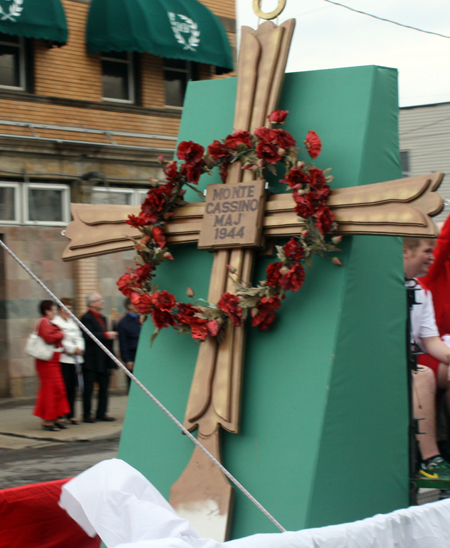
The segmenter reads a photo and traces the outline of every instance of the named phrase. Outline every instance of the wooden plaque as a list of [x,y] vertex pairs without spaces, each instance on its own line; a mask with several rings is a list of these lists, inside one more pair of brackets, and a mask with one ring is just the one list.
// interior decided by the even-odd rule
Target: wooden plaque
[[208,185],[207,190],[204,216],[198,242],[198,248],[203,249],[237,248],[246,247],[261,247],[262,228],[265,205],[265,180],[256,180],[245,183]]

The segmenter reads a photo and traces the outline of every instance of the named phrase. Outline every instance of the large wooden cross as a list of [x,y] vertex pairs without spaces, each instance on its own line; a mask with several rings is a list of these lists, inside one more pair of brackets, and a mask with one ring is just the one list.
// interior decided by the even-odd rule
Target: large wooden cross
[[[337,234],[372,234],[429,237],[437,235],[431,217],[442,211],[443,203],[436,191],[444,175],[439,173],[425,176],[349,188],[333,190],[328,202],[338,223]],[[220,428],[238,434],[245,331],[244,326],[237,328],[230,324],[220,346],[209,336],[200,346],[184,422],[189,431],[198,430],[198,439],[220,461]],[[242,28],[241,50],[238,67],[238,83],[234,127],[252,132],[255,128],[268,125],[267,116],[277,105],[295,21],[289,20],[278,27],[268,20],[255,31],[247,27]],[[190,462],[171,490],[170,501],[177,512],[187,518],[202,536],[225,541],[231,521],[232,488],[221,472],[199,449],[195,448]],[[83,204],[72,204],[73,220],[65,232],[70,241],[63,255],[64,261],[120,251],[134,248],[132,240],[142,237],[136,229],[123,222],[128,214],[138,214],[139,206],[99,206]],[[243,248],[238,243],[215,252],[208,297],[209,302],[216,303],[224,291],[233,292],[234,288],[228,276],[227,265],[231,265],[244,282],[250,283],[256,248]],[[268,196],[261,221],[263,239],[293,236],[299,233],[303,227],[293,210],[294,204],[290,193]],[[178,208],[165,229],[168,244],[197,243],[201,234],[205,212],[205,202],[194,202]],[[229,173],[226,185],[253,183],[253,172],[241,170],[236,162]]]

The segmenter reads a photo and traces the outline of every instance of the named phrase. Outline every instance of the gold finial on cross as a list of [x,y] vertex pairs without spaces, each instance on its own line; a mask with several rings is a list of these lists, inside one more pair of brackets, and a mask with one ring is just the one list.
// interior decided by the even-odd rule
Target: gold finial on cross
[[266,13],[262,11],[261,6],[261,0],[253,0],[253,9],[256,15],[260,18],[267,20],[271,20],[277,18],[281,14],[284,9],[286,5],[286,0],[278,0],[278,5],[273,11]]

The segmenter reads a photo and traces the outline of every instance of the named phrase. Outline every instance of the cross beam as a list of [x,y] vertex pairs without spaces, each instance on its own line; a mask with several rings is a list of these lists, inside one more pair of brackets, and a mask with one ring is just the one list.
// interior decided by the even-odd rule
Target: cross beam
[[[443,208],[443,200],[436,191],[443,179],[443,173],[434,173],[427,175],[362,186],[332,190],[328,201],[338,224],[336,234],[350,235],[369,234],[426,237],[437,236],[436,229],[430,217],[437,215]],[[62,258],[66,261],[133,249],[133,241],[141,238],[141,232],[124,222],[129,214],[139,215],[140,206],[71,204],[73,220],[67,227],[65,235],[71,240],[64,251]],[[303,224],[294,213],[294,204],[291,193],[268,196],[263,224],[263,234],[265,238],[297,236],[303,228]],[[204,213],[205,202],[193,202],[178,208],[164,228],[169,245],[197,243]]]

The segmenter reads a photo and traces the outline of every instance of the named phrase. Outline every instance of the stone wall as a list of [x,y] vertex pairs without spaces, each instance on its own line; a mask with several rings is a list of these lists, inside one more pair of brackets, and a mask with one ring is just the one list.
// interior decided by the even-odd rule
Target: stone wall
[[[32,396],[36,394],[38,385],[33,359],[24,354],[25,341],[39,316],[38,307],[39,302],[50,297],[22,268],[11,256],[2,250],[0,256],[0,397],[15,397]],[[0,237],[6,244],[42,281],[58,297],[73,297],[82,305],[84,301],[84,295],[76,295],[76,262],[64,263],[61,259],[62,252],[68,241],[61,235],[61,228],[14,226],[0,226]],[[116,308],[119,315],[124,314],[123,297],[116,287],[116,281],[126,270],[127,266],[133,266],[132,252],[123,252],[94,259],[97,263],[97,282],[95,290],[101,292],[105,299],[105,315],[109,316],[112,308]],[[85,309],[78,310],[78,314],[84,313]]]

